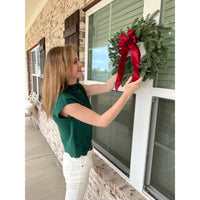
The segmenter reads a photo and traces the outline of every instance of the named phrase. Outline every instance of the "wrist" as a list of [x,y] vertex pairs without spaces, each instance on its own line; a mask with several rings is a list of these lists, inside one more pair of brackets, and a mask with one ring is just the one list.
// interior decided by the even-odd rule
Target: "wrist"
[[124,91],[122,95],[122,96],[126,102],[127,100],[128,102],[128,100],[131,96],[132,95]]
[[106,92],[109,92],[113,90],[114,86],[114,84],[111,84],[105,83]]
[[106,87],[106,91],[108,92],[112,91],[115,85],[116,80],[117,76],[117,74],[114,75],[105,83]]

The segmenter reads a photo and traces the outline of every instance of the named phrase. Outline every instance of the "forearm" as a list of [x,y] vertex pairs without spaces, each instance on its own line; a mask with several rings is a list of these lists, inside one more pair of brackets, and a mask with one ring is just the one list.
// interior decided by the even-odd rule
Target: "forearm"
[[86,85],[88,86],[84,85],[85,87],[86,89],[87,87],[86,91],[88,95],[96,95],[104,93],[108,92],[107,91],[107,89],[106,84],[94,84],[90,85]]
[[122,95],[112,107],[99,117],[100,122],[100,126],[102,127],[106,127],[115,119],[122,109],[123,107],[126,103],[130,97],[130,96],[127,95],[123,93]]

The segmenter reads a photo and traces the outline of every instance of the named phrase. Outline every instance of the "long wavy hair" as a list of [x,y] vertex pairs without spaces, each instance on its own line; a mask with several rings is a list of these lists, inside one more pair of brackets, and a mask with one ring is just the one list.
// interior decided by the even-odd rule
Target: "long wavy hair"
[[44,77],[42,89],[43,107],[46,113],[48,118],[51,117],[51,112],[52,108],[56,105],[58,97],[65,89],[67,89],[71,72],[72,61],[71,60],[74,49],[72,45],[68,45],[70,46],[61,46],[50,49],[47,55],[45,62],[44,73]]

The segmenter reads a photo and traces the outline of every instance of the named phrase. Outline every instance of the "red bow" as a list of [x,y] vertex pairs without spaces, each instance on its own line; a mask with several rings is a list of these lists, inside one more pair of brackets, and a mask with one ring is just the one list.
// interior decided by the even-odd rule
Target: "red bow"
[[138,78],[139,80],[139,71],[140,57],[141,55],[138,47],[136,44],[136,37],[134,33],[134,30],[128,30],[127,32],[129,39],[124,32],[119,38],[122,42],[118,42],[118,46],[119,50],[118,52],[121,56],[119,63],[117,80],[116,81],[115,88],[117,92],[121,83],[124,71],[125,65],[126,62],[129,49],[131,50],[131,57],[133,65],[134,72],[132,78],[132,82],[137,80]]

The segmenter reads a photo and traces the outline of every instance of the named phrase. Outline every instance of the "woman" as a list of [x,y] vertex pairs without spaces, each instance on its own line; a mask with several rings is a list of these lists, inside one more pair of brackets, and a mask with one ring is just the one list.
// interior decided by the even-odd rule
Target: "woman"
[[109,125],[114,120],[133,93],[139,88],[143,78],[141,78],[131,84],[131,76],[127,82],[126,82],[124,91],[122,95],[114,105],[107,111],[101,115],[98,114],[92,110],[87,95],[95,95],[111,91],[113,89],[116,79],[116,75],[112,76],[105,84],[100,84],[86,85],[77,83],[77,79],[82,78],[84,75],[82,71],[83,64],[79,60],[77,55],[72,46],[65,46],[61,47],[54,47],[48,52],[45,64],[43,87],[43,99],[44,107],[48,118],[52,116],[58,127],[65,152],[63,158],[63,172],[66,183],[66,193],[65,200],[82,200],[88,185],[89,174],[92,164],[92,160],[93,148],[91,143],[92,139],[92,126],[105,127]]

